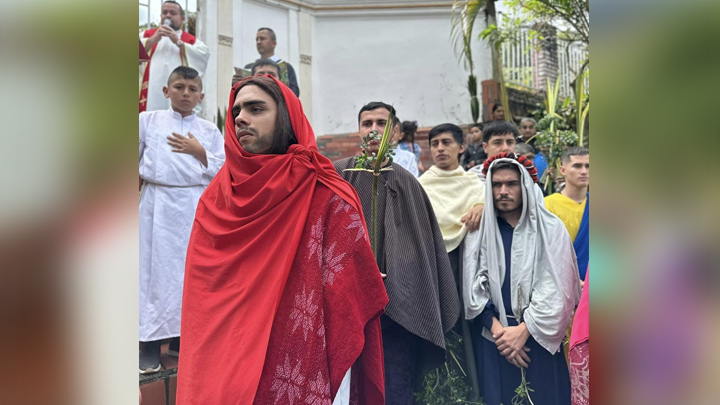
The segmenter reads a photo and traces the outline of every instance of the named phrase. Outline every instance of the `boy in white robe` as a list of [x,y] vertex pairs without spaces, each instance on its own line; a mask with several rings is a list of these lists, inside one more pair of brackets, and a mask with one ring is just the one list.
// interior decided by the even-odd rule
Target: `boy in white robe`
[[171,73],[163,90],[164,95],[171,100],[171,109],[139,113],[139,174],[143,181],[139,207],[140,243],[139,281],[140,303],[139,326],[141,347],[140,354],[140,374],[160,371],[160,344],[162,339],[173,338],[169,354],[179,351],[180,317],[186,253],[191,229],[200,196],[223,164],[225,158],[223,137],[214,123],[201,119],[192,112],[203,97],[202,82],[197,71],[191,68],[180,66]]

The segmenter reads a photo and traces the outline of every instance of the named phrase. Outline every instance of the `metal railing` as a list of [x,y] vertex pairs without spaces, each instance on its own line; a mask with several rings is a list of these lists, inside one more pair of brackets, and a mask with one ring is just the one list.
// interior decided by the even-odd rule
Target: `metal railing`
[[[571,83],[577,75],[583,63],[587,57],[587,52],[583,44],[576,42],[572,43],[558,38],[557,43],[558,67],[558,72],[560,79],[560,85],[559,96],[564,97],[573,95],[575,91]],[[585,91],[588,92],[589,88],[589,76],[585,78]]]
[[[533,39],[528,28],[518,30],[514,38],[504,42],[501,48],[501,54],[503,66],[503,72],[505,81],[511,84],[539,90],[546,90],[546,81],[540,77],[539,55],[541,51],[537,45],[537,40]],[[575,42],[569,45],[567,41],[557,38],[556,40],[557,74],[560,78],[560,97],[566,97],[571,95],[575,92],[571,85],[587,55],[587,51],[583,44]],[[589,87],[589,78],[586,78],[586,92]]]
[[503,72],[505,81],[511,83],[525,87],[536,88],[539,86],[537,74],[537,54],[535,51],[535,41],[529,36],[529,30],[525,29],[518,31],[514,39],[503,42],[501,52],[502,52]]

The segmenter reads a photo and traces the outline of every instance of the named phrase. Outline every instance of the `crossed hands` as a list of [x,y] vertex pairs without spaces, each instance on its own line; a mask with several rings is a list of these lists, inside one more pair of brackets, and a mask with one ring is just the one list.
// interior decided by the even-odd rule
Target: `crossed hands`
[[525,344],[530,335],[524,322],[517,326],[511,326],[505,327],[499,326],[493,328],[492,334],[499,352],[506,358],[508,362],[519,368],[527,368],[530,359],[527,353],[531,351]]
[[477,230],[479,226],[482,216],[484,205],[482,204],[472,207],[464,216],[461,217],[460,221],[465,224],[465,225],[470,232]]

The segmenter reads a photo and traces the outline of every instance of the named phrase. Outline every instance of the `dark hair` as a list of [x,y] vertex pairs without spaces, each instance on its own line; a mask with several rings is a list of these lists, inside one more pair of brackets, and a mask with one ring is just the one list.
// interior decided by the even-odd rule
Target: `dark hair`
[[269,35],[271,40],[276,41],[276,35],[274,31],[270,28],[264,27],[262,27],[258,29],[258,32],[264,30],[268,31]]
[[179,7],[181,16],[183,16],[184,18],[185,14],[184,11],[182,7],[178,2],[171,0],[168,0],[163,2],[163,4],[165,4],[169,3],[177,5]]
[[454,124],[450,123],[446,123],[435,126],[431,129],[428,135],[428,140],[430,144],[433,138],[441,134],[450,132],[456,142],[460,145],[464,145],[463,133],[462,129],[458,126]]
[[399,133],[402,133],[403,131],[403,124],[397,116],[394,116],[393,121],[393,127],[398,127],[399,131]]
[[561,162],[563,165],[569,161],[571,156],[589,156],[589,149],[582,147],[578,146],[574,146],[569,148],[562,154],[561,158]]
[[[532,160],[522,155],[517,154],[513,152],[502,152],[489,157],[483,162],[482,173],[486,176],[488,175],[490,166],[499,159],[511,159],[517,161],[528,173],[534,183],[538,183],[538,177],[537,170]],[[504,166],[509,162],[498,162],[496,167],[492,170],[507,168]],[[515,167],[514,163],[512,167]]]
[[414,142],[415,136],[418,126],[416,121],[402,121],[402,132],[404,135],[401,141],[406,142],[413,144]]
[[493,114],[498,108],[502,107],[502,103],[497,103],[493,105],[492,112]]
[[476,124],[472,124],[468,129],[472,129],[472,128],[476,127],[482,131],[483,131],[483,127],[484,127],[482,123],[474,123]]
[[280,72],[280,68],[277,64],[277,63],[270,59],[258,59],[253,65],[251,69],[251,74],[255,76],[256,69],[263,66],[272,66],[276,68],[278,73],[278,80],[279,78]]
[[200,87],[202,90],[202,81],[199,75],[198,71],[190,67],[184,66],[179,66],[174,69],[168,77],[168,85],[169,85],[174,76],[179,76],[185,79],[192,80],[196,80],[200,83]]
[[519,155],[524,155],[528,153],[536,154],[534,148],[530,145],[526,143],[517,143],[515,146],[515,153]]
[[290,146],[298,143],[293,130],[286,103],[281,90],[276,81],[269,77],[263,76],[252,76],[243,80],[238,86],[234,94],[236,98],[238,92],[244,87],[248,85],[253,85],[257,86],[271,96],[277,104],[277,113],[275,125],[275,132],[272,146],[268,154],[285,154]]
[[512,134],[514,138],[519,137],[519,133],[515,125],[506,121],[492,121],[485,126],[483,130],[483,142],[488,144],[492,136],[498,136],[508,134]]
[[371,102],[363,106],[360,110],[358,114],[358,123],[360,123],[361,117],[362,112],[374,110],[380,108],[384,108],[390,112],[391,112],[393,116],[396,116],[396,111],[393,106],[382,102],[377,101],[375,102]]
[[492,171],[494,173],[499,170],[506,169],[511,169],[518,173],[522,178],[522,172],[521,174],[520,169],[517,165],[510,162],[504,161],[506,162],[499,162],[495,165],[493,166]]

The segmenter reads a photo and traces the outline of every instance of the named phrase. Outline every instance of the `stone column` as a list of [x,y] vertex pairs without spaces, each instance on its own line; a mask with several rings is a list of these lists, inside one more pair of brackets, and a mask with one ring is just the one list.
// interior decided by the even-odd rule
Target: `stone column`
[[312,16],[302,9],[298,14],[298,29],[299,41],[300,63],[298,75],[299,86],[301,90],[300,97],[304,111],[308,119],[312,123],[312,32]]
[[221,112],[221,114],[227,112],[229,91],[231,87],[232,77],[234,73],[233,62],[233,0],[218,0],[217,11],[218,54],[217,55],[217,105]]
[[557,38],[557,32],[556,28],[548,24],[536,24],[533,29],[539,32],[544,38],[540,44],[539,50],[536,51],[537,61],[536,70],[537,68],[536,85],[537,88],[543,90],[547,89],[547,84],[548,80],[554,86],[558,76],[559,68],[558,61]]

